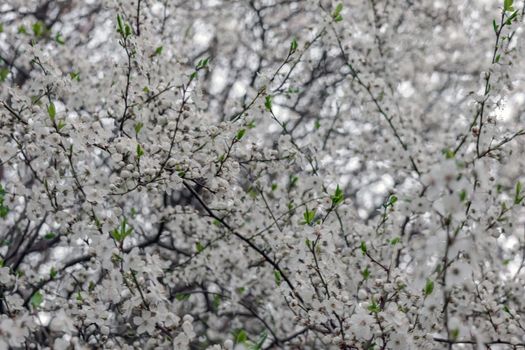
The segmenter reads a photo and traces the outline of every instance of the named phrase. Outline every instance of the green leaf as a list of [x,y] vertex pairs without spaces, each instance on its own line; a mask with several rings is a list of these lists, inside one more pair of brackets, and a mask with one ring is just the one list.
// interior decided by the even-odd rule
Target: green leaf
[[61,33],[59,31],[55,36],[55,40],[58,44],[63,45],[65,44],[65,42],[63,38]]
[[80,81],[80,74],[77,72],[72,72],[70,73],[69,74],[71,79],[73,80]]
[[311,224],[313,224],[316,212],[316,210],[309,210],[306,206],[306,209],[303,215],[304,220],[303,224],[313,225]]
[[128,37],[132,34],[132,31],[130,26],[127,22],[125,25],[125,35],[126,39]]
[[53,232],[49,232],[44,235],[44,239],[49,240],[51,240],[55,238],[56,236],[57,235]]
[[290,178],[290,186],[289,184],[290,188],[295,187],[299,179],[298,176],[292,175]]
[[131,235],[131,234],[133,230],[130,226],[129,229],[127,223],[126,219],[123,219],[119,228],[115,229],[111,232],[111,236],[118,242],[122,242],[127,236]]
[[397,202],[398,198],[397,196],[393,195],[390,196],[389,205],[392,206]]
[[9,212],[9,208],[8,207],[4,205],[5,193],[5,191],[1,184],[0,185],[0,218],[5,219],[7,216]]
[[220,305],[221,301],[221,296],[219,295],[215,295],[212,302],[212,308],[216,311],[217,311]]
[[332,17],[336,23],[337,22],[342,21],[343,17],[342,19],[341,13],[343,8],[343,4],[341,3],[339,3],[336,7],[333,13],[332,12]]
[[178,293],[176,294],[175,295],[175,299],[179,301],[184,301],[189,299],[190,298],[190,294],[184,293]]
[[57,129],[60,131],[62,129],[66,126],[66,123],[62,120],[60,120],[57,125]]
[[0,68],[0,82],[4,82],[7,78],[7,75],[8,77],[10,71],[9,70],[7,67],[4,67]]
[[515,20],[516,19],[518,14],[518,10],[515,11],[509,16],[505,22],[506,25],[511,25],[513,20]]
[[457,339],[458,338],[460,333],[459,328],[454,328],[456,329],[452,329],[450,333],[453,340]]
[[307,240],[306,238],[305,243],[307,247],[307,248],[311,250],[312,249],[312,245],[310,240],[308,238]]
[[364,280],[367,280],[368,279],[370,275],[370,270],[369,272],[368,265],[361,273],[362,276]]
[[27,34],[27,30],[25,26],[24,25],[20,25],[17,29],[17,33],[20,34]]
[[265,108],[269,111],[273,110],[272,109],[272,97],[269,95],[268,94],[265,98],[265,104],[264,102]]
[[32,27],[33,33],[36,38],[40,38],[44,33],[45,32],[45,28],[44,24],[40,21],[35,22]]
[[466,190],[462,190],[459,195],[460,201],[463,202],[465,201],[467,197],[467,193]]
[[290,54],[292,54],[297,50],[298,46],[298,44],[296,38],[293,38],[290,45]]
[[275,283],[276,281],[277,286],[280,286],[282,281],[282,277],[280,271],[276,270],[274,272]]
[[264,331],[259,338],[259,340],[249,349],[252,350],[262,350],[262,347],[264,343],[266,340],[267,336],[267,332],[265,331]]
[[241,344],[245,343],[248,339],[248,336],[245,330],[243,329],[237,329],[232,332],[232,334],[234,339],[234,343],[237,344]]
[[393,246],[401,242],[401,238],[400,237],[396,237],[390,240],[390,244]]
[[520,203],[524,198],[525,197],[521,196],[522,185],[520,181],[518,181],[515,188],[514,204],[520,204]]
[[140,134],[139,133],[143,127],[145,125],[141,122],[137,122],[136,124],[135,122],[134,129],[136,134]]
[[338,205],[343,202],[344,198],[344,196],[343,192],[340,188],[338,184],[334,194],[331,197],[332,203],[332,207],[334,207]]
[[30,300],[30,304],[35,308],[39,307],[42,304],[43,300],[43,295],[39,292],[41,291],[36,291],[32,296]]
[[271,186],[271,190],[274,191],[278,188],[278,184],[276,183],[272,183]]
[[200,242],[196,242],[196,249],[198,253],[201,253],[205,248]]
[[314,128],[317,130],[320,128],[321,124],[319,120],[316,120],[314,124]]
[[163,46],[160,46],[156,48],[155,51],[155,55],[161,55],[163,51]]
[[372,302],[367,308],[370,312],[375,313],[377,313],[381,311],[380,305],[375,302],[377,301],[373,300],[372,301]]
[[360,248],[363,255],[366,255],[367,251],[367,246],[365,241],[362,241],[360,245]]
[[196,66],[196,70],[198,70],[203,69],[207,67],[209,62],[209,58],[207,58],[199,60]]
[[235,139],[238,141],[240,141],[245,134],[246,133],[246,129],[240,129],[237,133]]
[[58,272],[57,271],[53,266],[50,271],[50,278],[53,279],[56,277]]
[[513,6],[513,0],[504,0],[504,4],[503,9],[505,12],[510,11],[514,11]]
[[434,289],[434,282],[432,280],[428,279],[427,278],[425,286],[423,290],[425,297],[431,295]]
[[139,159],[144,155],[144,151],[140,144],[137,144],[136,152],[137,156],[138,160]]
[[51,101],[47,108],[47,111],[50,118],[53,123],[55,120],[56,113],[56,109],[54,103],[52,102]]
[[117,32],[124,36],[125,32],[124,31],[124,25],[121,17],[120,14],[117,14]]

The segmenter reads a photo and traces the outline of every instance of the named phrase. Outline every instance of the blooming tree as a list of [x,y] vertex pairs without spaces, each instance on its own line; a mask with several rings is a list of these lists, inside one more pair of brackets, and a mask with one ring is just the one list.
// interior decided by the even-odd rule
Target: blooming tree
[[525,198],[525,96],[524,3],[510,0],[437,1],[225,0],[6,0],[0,6],[0,348],[113,349],[525,349],[525,234],[523,217]]

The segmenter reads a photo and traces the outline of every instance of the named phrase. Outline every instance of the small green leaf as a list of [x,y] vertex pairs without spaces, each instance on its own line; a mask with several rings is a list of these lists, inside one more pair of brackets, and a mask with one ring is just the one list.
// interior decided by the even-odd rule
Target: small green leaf
[[221,301],[221,296],[219,295],[215,295],[212,302],[212,308],[216,311],[217,311],[220,305]]
[[314,128],[317,130],[320,128],[321,124],[319,120],[317,119],[314,124]]
[[381,311],[380,305],[375,302],[377,301],[373,300],[372,301],[372,302],[368,307],[367,309],[371,312],[373,313],[377,313]]
[[280,286],[282,281],[282,277],[280,271],[276,270],[274,272],[275,283],[276,281],[277,286]]
[[393,246],[401,242],[401,238],[400,237],[396,237],[390,240],[390,244]]
[[48,114],[52,122],[56,121],[55,120],[56,113],[56,109],[54,103],[52,102],[51,101],[47,108]]
[[269,111],[273,110],[272,109],[272,97],[269,95],[268,94],[265,98],[265,104],[264,102],[265,108]]
[[73,80],[80,81],[80,74],[77,72],[72,72],[70,73],[69,74],[71,79]]
[[465,201],[467,197],[467,193],[466,190],[462,190],[459,195],[460,201],[463,202]]
[[49,232],[44,235],[44,239],[49,240],[51,240],[55,238],[56,236],[57,235],[53,232]]
[[245,135],[246,131],[245,129],[240,129],[237,133],[235,139],[236,141],[240,141],[244,135]]
[[125,35],[126,39],[128,37],[132,34],[132,31],[130,26],[127,22],[125,25]]
[[205,248],[200,242],[196,242],[196,249],[198,253],[201,253]]
[[121,17],[120,14],[117,14],[117,32],[124,36],[125,32],[124,31],[124,25]]
[[140,144],[137,144],[136,151],[137,158],[139,159],[144,155],[144,151]]
[[276,183],[272,183],[271,186],[271,190],[274,191],[278,188],[278,184]]
[[515,188],[514,204],[520,204],[520,203],[524,198],[525,197],[521,196],[522,185],[520,181],[518,181]]
[[290,54],[292,54],[297,50],[298,46],[298,44],[296,38],[293,38],[290,45]]
[[136,124],[135,122],[134,129],[136,134],[139,134],[144,125],[142,122],[137,122]]
[[5,67],[1,67],[3,68],[0,68],[0,82],[4,82],[9,74],[10,73],[9,68]]
[[289,183],[290,188],[295,187],[299,179],[298,176],[292,175],[290,178],[290,185]]
[[389,205],[392,206],[397,202],[398,198],[397,196],[393,195],[390,196]]
[[460,333],[459,328],[454,328],[456,329],[452,329],[450,333],[453,340],[457,339],[458,338]]
[[62,120],[60,120],[57,125],[57,129],[60,131],[62,129],[66,126],[66,123]]
[[434,289],[434,282],[432,280],[428,279],[427,278],[426,283],[423,292],[425,297],[431,295]]
[[367,280],[368,279],[370,275],[370,270],[369,272],[368,265],[361,273],[362,276],[364,280]]
[[176,294],[175,295],[175,299],[179,301],[184,301],[189,299],[190,298],[190,294],[184,293],[178,293]]
[[504,4],[503,8],[505,12],[510,11],[514,11],[513,6],[513,0],[504,0]]
[[53,279],[57,276],[58,272],[57,271],[53,266],[50,271],[50,278]]
[[303,224],[313,225],[311,224],[313,224],[316,212],[316,210],[309,210],[306,206],[306,209],[303,215],[304,220]]
[[360,245],[360,248],[363,255],[366,255],[367,251],[367,246],[365,241],[362,241]]
[[334,207],[338,205],[343,202],[344,198],[344,196],[343,192],[340,188],[338,184],[334,194],[331,197],[332,203],[332,207]]
[[495,33],[497,34],[498,32],[499,27],[496,22],[496,20],[493,20],[493,28]]
[[196,66],[196,70],[198,70],[203,69],[207,67],[209,62],[209,58],[207,58],[199,60]]
[[111,232],[111,236],[118,242],[122,242],[127,236],[131,235],[131,234],[133,230],[130,226],[129,229],[127,223],[126,219],[123,219],[121,224],[119,228],[115,229]]
[[267,332],[265,331],[264,331],[259,338],[259,340],[249,349],[252,350],[262,350],[262,347],[264,343],[266,340],[267,336]]
[[343,4],[341,3],[339,3],[336,7],[333,13],[332,12],[332,17],[336,23],[337,22],[342,21],[343,17],[342,19],[341,13],[343,8]]
[[61,33],[59,31],[55,36],[55,40],[58,44],[63,45],[65,44],[65,42],[63,38]]
[[307,248],[311,250],[312,249],[312,245],[310,240],[308,238],[307,240],[306,238],[305,243],[307,247]]
[[156,48],[155,51],[155,55],[161,55],[163,51],[163,46],[160,46]]
[[37,22],[33,24],[32,28],[34,36],[37,38],[41,37],[44,33],[45,32],[45,28],[44,24],[40,21],[37,21]]
[[241,329],[237,329],[233,331],[232,334],[234,338],[234,343],[237,344],[241,344],[245,343],[248,339],[248,336],[245,330]]
[[518,14],[518,10],[517,10],[513,12],[507,19],[505,23],[507,25],[511,25],[513,20],[515,20],[516,19]]
[[30,300],[31,305],[35,308],[39,307],[42,304],[43,300],[43,296],[40,291],[36,291],[32,296]]

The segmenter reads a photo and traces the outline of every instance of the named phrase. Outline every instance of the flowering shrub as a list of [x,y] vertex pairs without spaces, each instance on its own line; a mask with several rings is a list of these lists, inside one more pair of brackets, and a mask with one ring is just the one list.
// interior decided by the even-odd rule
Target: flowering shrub
[[0,5],[0,348],[107,349],[516,349],[525,347],[524,313],[525,253],[524,211],[525,57],[523,33],[524,5],[510,0],[441,1],[219,0],[92,0],[42,1],[8,0]]

